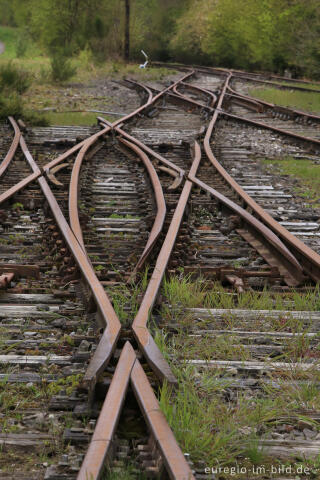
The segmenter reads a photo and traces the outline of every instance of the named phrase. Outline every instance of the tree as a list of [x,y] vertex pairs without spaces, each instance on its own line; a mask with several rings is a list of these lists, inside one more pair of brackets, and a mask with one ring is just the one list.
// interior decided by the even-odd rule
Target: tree
[[124,51],[124,56],[125,60],[129,61],[130,49],[130,0],[125,0],[125,32]]

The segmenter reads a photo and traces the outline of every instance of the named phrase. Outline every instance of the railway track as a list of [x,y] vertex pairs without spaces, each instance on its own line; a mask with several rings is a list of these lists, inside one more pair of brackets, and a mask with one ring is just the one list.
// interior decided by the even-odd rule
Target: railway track
[[[187,479],[220,478],[219,473],[208,471],[204,460],[182,452],[159,406],[157,395],[163,380],[179,391],[180,386],[174,373],[185,366],[192,368],[191,377],[198,386],[211,374],[217,385],[216,397],[223,407],[236,409],[243,400],[252,409],[265,397],[272,403],[279,389],[286,389],[296,403],[285,417],[258,421],[259,428],[241,425],[235,434],[244,441],[254,434],[262,450],[275,462],[316,458],[319,443],[318,424],[319,408],[309,399],[304,403],[292,394],[308,386],[317,399],[319,307],[316,298],[320,271],[318,210],[304,208],[287,185],[283,189],[275,175],[263,171],[256,157],[262,152],[259,143],[267,144],[270,154],[281,152],[315,159],[318,152],[318,117],[288,111],[281,119],[277,108],[247,97],[245,90],[237,91],[246,78],[229,72],[201,68],[182,70],[168,86],[157,82],[147,85],[128,80],[125,85],[138,93],[142,106],[112,124],[100,117],[97,128],[26,129],[10,118],[11,129],[3,125],[0,203],[1,213],[0,317],[3,341],[1,406],[2,412],[0,478],[53,479],[119,478],[128,467],[133,477]],[[180,304],[162,286],[164,281],[206,281],[203,302]],[[168,332],[169,364],[154,340],[161,331]],[[244,308],[250,304],[245,292],[255,298],[255,306],[266,306],[266,286],[270,293],[266,308]],[[215,425],[213,439],[224,427]],[[151,314],[157,326],[156,331],[149,322]],[[173,392],[172,403],[179,401]]]

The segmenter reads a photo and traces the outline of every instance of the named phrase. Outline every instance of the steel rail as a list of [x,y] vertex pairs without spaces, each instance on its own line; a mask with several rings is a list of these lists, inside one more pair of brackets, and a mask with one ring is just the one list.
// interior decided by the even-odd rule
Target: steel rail
[[[76,262],[83,276],[90,288],[95,299],[100,317],[105,325],[105,329],[96,350],[94,354],[95,360],[95,366],[90,364],[83,379],[82,385],[91,392],[97,376],[107,364],[113,352],[120,334],[121,329],[121,325],[108,297],[104,290],[95,273],[93,268],[81,246],[67,222],[45,178],[42,175],[38,180],[39,185],[51,209],[52,213],[68,247],[73,255]],[[27,161],[35,174],[39,175],[41,172],[29,151],[22,135],[20,137],[20,146]]]
[[[78,213],[78,190],[79,174],[83,159],[89,147],[95,143],[100,136],[104,135],[114,128],[116,128],[152,104],[166,92],[172,88],[180,81],[190,77],[194,72],[189,72],[173,84],[162,91],[157,96],[153,97],[150,89],[140,84],[134,83],[145,90],[148,94],[147,102],[136,110],[132,112],[122,119],[120,119],[110,125],[109,123],[103,130],[88,138],[83,144],[73,168],[70,185],[69,212],[71,228],[85,253],[82,233]],[[107,330],[103,335],[93,356],[91,359],[83,381],[84,385],[93,385],[96,381],[98,375],[104,366],[103,357],[103,352],[106,341],[105,337],[109,338]],[[158,361],[166,373],[168,378],[172,380],[174,378],[170,369],[167,363],[159,350],[157,356]],[[111,349],[109,348],[107,352]]]
[[[274,233],[251,215],[233,202],[215,190],[203,184],[212,195],[232,210],[237,213],[250,225],[257,231],[289,262],[291,268],[294,272],[294,276],[300,281],[303,277],[302,273],[302,269],[299,263],[283,243],[278,239]],[[208,128],[204,141],[204,148],[209,159],[212,160],[213,155],[210,147],[209,142],[215,122],[218,117],[218,111],[216,110]],[[230,74],[227,78],[218,102],[218,108],[222,105],[229,81],[232,75]],[[190,170],[188,178],[198,184],[197,180]],[[291,278],[290,272],[288,272],[289,281],[293,284],[294,278]]]
[[124,139],[120,138],[120,142],[138,155],[144,164],[150,178],[153,189],[157,207],[157,211],[153,225],[146,245],[132,273],[134,276],[138,270],[139,271],[152,251],[152,249],[162,230],[166,214],[166,206],[162,186],[156,171],[147,155],[136,145]]
[[202,87],[200,87],[197,85],[193,85],[186,82],[181,82],[181,84],[190,88],[194,90],[200,91],[208,95],[212,98],[211,103],[209,106],[213,107],[218,100],[218,98],[216,94],[215,94],[211,91]]
[[252,99],[248,97],[247,99],[246,97],[239,95],[230,93],[226,93],[226,97],[227,97],[232,101],[241,105],[241,106],[245,105],[246,108],[256,111],[260,113],[264,111],[263,105],[259,102],[252,98]]
[[[289,132],[285,130],[278,129],[262,122],[258,122],[234,115],[224,111],[221,108],[230,80],[234,75],[230,71],[220,96],[219,101],[207,131],[204,141],[204,147],[208,158],[225,180],[239,196],[255,213],[258,217],[264,223],[275,233],[279,236],[286,245],[294,249],[294,257],[299,267],[301,262],[307,274],[316,281],[320,282],[320,255],[313,250],[292,234],[275,220],[250,197],[225,170],[214,156],[209,143],[209,140],[212,134],[214,124],[220,114],[246,122],[253,125],[262,127],[294,138],[306,142],[315,144],[320,146],[320,141]],[[297,271],[297,279],[301,279],[301,273]],[[283,248],[283,244],[279,244],[279,248]],[[184,98],[189,101],[188,97]]]
[[96,480],[100,479],[104,469],[106,459],[112,445],[112,441],[119,419],[125,398],[130,379],[130,375],[136,359],[136,355],[130,343],[126,342],[121,354],[114,374],[93,433],[89,446],[77,477],[77,480]]
[[[171,222],[166,236],[157,259],[153,272],[137,314],[132,325],[132,330],[141,350],[157,375],[162,379],[167,379],[168,383],[176,384],[177,380],[168,369],[161,353],[149,331],[147,325],[151,311],[159,291],[160,287],[170,256],[172,252],[179,229],[192,188],[192,181],[186,180]],[[199,144],[196,141],[194,149],[194,158],[190,172],[195,175],[201,160],[201,152]]]
[[312,119],[312,120],[316,121],[320,121],[320,116],[299,110],[293,109],[285,106],[281,106],[271,103],[265,101],[248,95],[241,94],[236,91],[232,87],[228,86],[228,90],[232,92],[234,96],[242,98],[249,101],[253,101],[265,107],[273,109],[278,109],[285,112],[296,115],[297,116],[301,116]]
[[161,452],[169,477],[173,480],[196,480],[171,430],[163,413],[160,409],[159,403],[155,395],[147,377],[139,361],[137,359],[131,372],[131,379],[132,387],[142,412],[143,412],[145,420],[151,431],[158,447]]
[[[55,159],[49,162],[45,165],[43,167],[39,167],[38,173],[33,173],[26,177],[15,185],[6,191],[0,194],[0,204],[9,199],[19,191],[24,188],[32,182],[37,179],[42,175],[47,172],[49,173],[51,168],[52,168],[59,164],[65,160],[73,154],[80,150],[87,140],[86,139],[72,147],[72,148],[60,155]],[[110,128],[105,128],[107,132]]]
[[104,129],[93,136],[86,140],[78,154],[75,161],[73,165],[69,187],[69,199],[68,203],[69,207],[69,219],[71,228],[74,234],[81,246],[85,252],[85,247],[83,239],[82,230],[80,224],[78,208],[78,196],[79,180],[80,172],[83,160],[89,149],[98,139],[110,131],[111,129],[109,126]]
[[85,156],[92,145],[97,142],[99,138],[105,135],[112,130],[112,128],[129,119],[134,115],[136,115],[150,104],[152,100],[152,92],[146,86],[139,85],[140,88],[144,89],[148,96],[147,101],[133,112],[126,115],[112,124],[108,123],[102,131],[96,133],[84,141],[74,163],[69,186],[69,216],[71,228],[82,247],[85,250],[81,226],[80,226],[78,206],[78,199],[79,179],[81,167]]
[[[204,144],[205,148],[207,143],[207,150],[210,151],[214,159],[214,167],[219,165],[218,170],[219,172],[236,192],[252,209],[259,217],[262,222],[267,224],[276,235],[280,235],[285,244],[288,240],[291,248],[293,246],[295,255],[293,256],[300,268],[299,261],[303,261],[306,272],[316,281],[320,281],[320,273],[317,273],[315,270],[319,269],[320,261],[320,256],[283,227],[260,207],[256,203],[232,178],[223,168],[215,158],[211,150],[209,143],[205,138]],[[223,102],[229,82],[233,75],[229,72],[211,122],[213,122],[210,137],[211,137],[213,127],[219,115],[222,114],[256,125],[287,135],[300,140],[318,144],[320,145],[320,141],[288,132],[284,130],[277,129],[261,122],[257,122],[232,115],[220,109]],[[298,262],[296,258],[296,248],[300,256]],[[301,274],[296,270],[297,278],[301,279]],[[281,241],[278,248],[282,249],[284,247]],[[186,101],[190,101],[189,97],[184,97]]]
[[[83,146],[91,137],[88,138],[77,144],[70,149],[66,152],[60,155],[55,159],[49,162],[41,168],[39,173],[33,173],[19,182],[17,184],[1,194],[0,195],[0,204],[9,199],[20,190],[26,187],[30,183],[40,177],[43,173],[43,171],[47,171],[54,167],[66,159],[74,153],[80,150]],[[154,97],[150,100],[149,96],[148,102],[133,112],[115,122],[113,125],[120,126],[122,122],[128,120],[139,113],[154,102],[178,83],[188,78],[194,74],[194,70],[190,72],[188,69],[188,73],[182,77],[182,78],[160,92]],[[134,83],[140,87],[147,88],[136,82],[130,81],[132,83]],[[109,132],[109,127],[106,127],[105,133]],[[103,132],[99,132],[99,134],[103,135]]]
[[[168,167],[176,172],[175,178],[179,177],[180,181],[179,185],[180,184],[185,174],[185,170],[184,170],[168,160],[134,137],[130,135],[121,128],[117,126],[112,128],[122,136],[131,142],[134,143],[144,151],[152,156],[158,161],[164,164]],[[101,117],[98,117],[99,122],[103,125],[112,125],[108,121]]]
[[76,480],[99,480],[104,472],[106,461],[112,445],[112,441],[118,422],[128,387],[130,382],[142,413],[149,428],[163,457],[168,473],[173,480],[190,480],[195,478],[180,448],[177,443],[157,400],[147,377],[141,365],[131,344],[127,341],[121,353],[114,375],[97,422],[95,430],[85,457]]
[[13,117],[9,116],[9,120],[14,130],[14,137],[8,152],[5,157],[1,163],[0,168],[0,178],[4,174],[11,162],[14,156],[19,145],[19,141],[21,133],[18,125],[14,121]]
[[[236,213],[249,225],[263,238],[266,243],[270,245],[273,253],[273,257],[276,255],[278,262],[280,262],[285,273],[286,282],[291,286],[298,285],[304,278],[302,271],[302,267],[294,256],[277,236],[267,227],[261,222],[233,202],[229,200],[214,189],[211,189],[207,186],[206,190],[210,192],[214,196]],[[227,89],[229,81],[233,75],[230,73],[226,80],[216,109],[213,116],[214,122],[211,129],[210,136],[211,136],[214,124],[219,114]],[[204,145],[207,156],[211,160],[209,155],[213,155],[208,141],[207,140],[208,130],[204,141]],[[177,92],[180,96],[188,101],[190,101],[188,97]],[[191,179],[190,174],[187,178]],[[211,122],[208,129],[209,130]]]
[[320,91],[305,87],[295,86],[294,85],[290,86],[279,83],[261,79],[255,78],[253,78],[249,76],[240,74],[232,70],[233,76],[235,78],[245,79],[245,80],[258,83],[262,83],[279,88],[279,89],[288,90],[292,90],[305,91],[315,93],[320,93]]
[[[240,216],[247,225],[252,228],[255,233],[258,232],[264,241],[272,246],[281,257],[277,260],[284,264],[283,268],[287,271],[286,276],[286,280],[290,286],[297,286],[304,279],[302,267],[294,256],[278,237],[273,233],[274,232],[246,210],[219,192],[191,174],[187,175],[191,181],[212,195],[217,200],[231,210],[237,215]],[[283,258],[287,260],[287,262],[283,262]]]
[[316,145],[320,150],[320,140],[294,133],[286,130],[271,126],[271,125],[259,121],[248,119],[244,117],[232,114],[224,110],[220,109],[219,112],[220,114],[236,120],[251,124],[252,125],[261,127],[272,131],[276,133],[291,137],[302,142],[307,142]]
[[[218,161],[215,157],[211,149],[210,140],[214,126],[219,115],[220,114],[255,125],[263,126],[279,133],[291,134],[267,125],[261,122],[255,122],[244,118],[229,114],[224,111],[220,110],[227,87],[232,74],[230,74],[226,81],[216,109],[208,127],[204,141],[204,148],[209,159],[213,165],[223,178],[237,194],[258,217],[266,225],[275,233],[279,236],[286,246],[294,249],[294,256],[302,265],[307,274],[316,281],[320,282],[320,256],[313,250],[292,234],[275,220],[247,194],[233,178],[227,172]],[[290,135],[299,138],[302,136]],[[315,140],[310,139],[311,143]],[[308,141],[310,140],[301,137]]]
[[181,85],[185,88],[191,90],[202,93],[202,94],[210,97],[211,99],[210,103],[209,105],[205,105],[203,106],[208,106],[212,108],[213,106],[217,101],[217,97],[214,93],[202,88],[195,85],[189,84],[186,82],[181,82],[179,85],[175,87],[174,92],[179,95],[180,95],[180,92],[177,90],[180,85]]

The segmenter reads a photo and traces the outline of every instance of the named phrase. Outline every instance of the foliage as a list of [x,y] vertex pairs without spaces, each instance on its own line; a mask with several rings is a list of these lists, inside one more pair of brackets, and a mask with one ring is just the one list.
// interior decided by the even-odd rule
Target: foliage
[[[320,12],[318,0],[130,0],[130,57],[143,60],[140,50],[144,49],[152,59],[205,63],[245,69],[266,69],[283,73],[285,68],[291,68],[295,74],[320,77],[319,61],[320,57]],[[31,41],[35,41],[51,55],[61,49],[69,56],[76,55],[85,49],[91,52],[88,56],[99,62],[104,62],[111,57],[115,60],[123,56],[124,46],[125,14],[125,1],[109,0],[105,3],[94,0],[28,0],[22,2],[18,0],[0,0],[1,11],[5,11],[2,21],[3,25],[17,26],[21,29],[26,29]],[[21,39],[17,46],[18,54],[23,55],[26,47]]]
[[12,91],[19,93],[17,94],[22,94],[27,91],[30,85],[30,77],[28,73],[16,67],[16,65],[11,61],[7,63],[0,66],[0,88],[2,91],[6,89]]
[[51,76],[53,81],[59,83],[68,80],[76,73],[76,69],[72,65],[69,58],[67,56],[66,52],[62,50],[56,50],[53,54],[51,58]]

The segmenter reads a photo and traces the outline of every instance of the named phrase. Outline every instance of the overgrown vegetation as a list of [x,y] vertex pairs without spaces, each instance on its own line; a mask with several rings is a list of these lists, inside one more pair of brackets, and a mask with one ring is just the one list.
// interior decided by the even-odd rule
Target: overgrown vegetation
[[287,310],[289,304],[292,310],[311,311],[316,311],[320,310],[320,299],[319,294],[320,287],[313,288],[301,295],[294,290],[286,295],[278,294],[276,291],[271,293],[266,289],[261,292],[251,290],[247,290],[240,294],[236,295],[231,292],[227,292],[219,282],[209,282],[202,278],[192,279],[192,275],[184,275],[182,271],[181,276],[174,276],[164,280],[163,287],[163,293],[166,298],[170,308],[174,306],[174,311],[184,308],[198,308],[237,309],[270,310]]
[[[56,48],[63,49],[71,56],[87,50],[97,62],[104,62],[108,59],[122,57],[125,50],[126,3],[130,4],[130,58],[141,58],[140,50],[145,49],[152,59],[187,61],[197,63],[201,62],[239,68],[267,69],[281,72],[289,67],[296,73],[319,77],[319,37],[320,13],[318,0],[140,0],[99,2],[95,0],[72,0],[68,2],[61,0],[30,0],[20,1],[0,0],[3,25],[23,29],[23,37],[31,44],[36,43],[45,51],[51,55]],[[25,55],[25,44],[18,40],[18,54]]]
[[16,118],[22,117],[27,120],[32,124],[36,125],[40,124],[45,126],[46,120],[39,115],[25,108],[24,102],[21,95],[27,91],[31,83],[30,75],[24,70],[18,67],[11,61],[7,62],[7,63],[0,65],[0,120],[4,120],[10,115]]
[[[207,319],[202,319],[185,308],[218,308],[288,310],[319,310],[319,288],[306,292],[298,293],[293,291],[283,295],[265,290],[261,292],[245,292],[241,295],[224,290],[219,283],[184,276],[182,271],[179,277],[172,277],[164,281],[161,314],[163,330],[155,330],[156,342],[168,361],[178,381],[178,388],[175,392],[164,383],[159,395],[160,405],[183,451],[189,453],[193,461],[205,462],[205,466],[242,466],[252,472],[252,465],[276,465],[279,461],[267,455],[261,442],[261,437],[267,437],[282,424],[290,429],[296,427],[300,421],[311,428],[317,428],[317,423],[309,413],[318,411],[320,395],[317,385],[320,379],[319,366],[319,351],[316,337],[312,340],[306,336],[311,328],[300,320],[287,319],[280,313],[279,318],[255,320],[232,318],[227,314],[223,320],[208,312]],[[283,350],[272,358],[264,352],[265,371],[258,381],[259,387],[254,390],[236,386],[236,382],[247,377],[224,368],[202,368],[189,362],[194,359],[255,361],[256,357],[255,338],[242,338],[237,335],[236,330],[289,332],[298,334],[284,339]],[[311,350],[314,367],[305,372],[298,367],[281,370],[267,370],[273,361],[290,362],[306,362]],[[320,459],[310,460],[296,457],[294,461],[317,471]],[[235,473],[224,478],[243,478]],[[288,466],[293,464],[293,459],[287,461]],[[218,335],[217,330],[225,332]],[[210,335],[210,329],[216,333]]]
[[300,109],[305,111],[314,113],[319,115],[320,111],[320,97],[319,92],[315,93],[302,91],[284,90],[280,90],[276,88],[251,88],[249,91],[249,95],[256,98],[279,105]]
[[304,198],[307,203],[311,204],[315,207],[320,207],[320,198],[319,194],[320,190],[320,178],[319,174],[320,170],[320,165],[310,159],[294,158],[288,156],[280,159],[266,159],[262,160],[265,165],[272,165],[272,168],[276,167],[280,174],[289,175],[292,179],[299,180],[295,187],[295,190],[298,195]]
[[66,51],[60,50],[56,50],[51,57],[51,77],[54,82],[60,83],[64,81],[68,80],[73,77],[76,72],[76,68],[72,65],[70,60],[67,55]]

